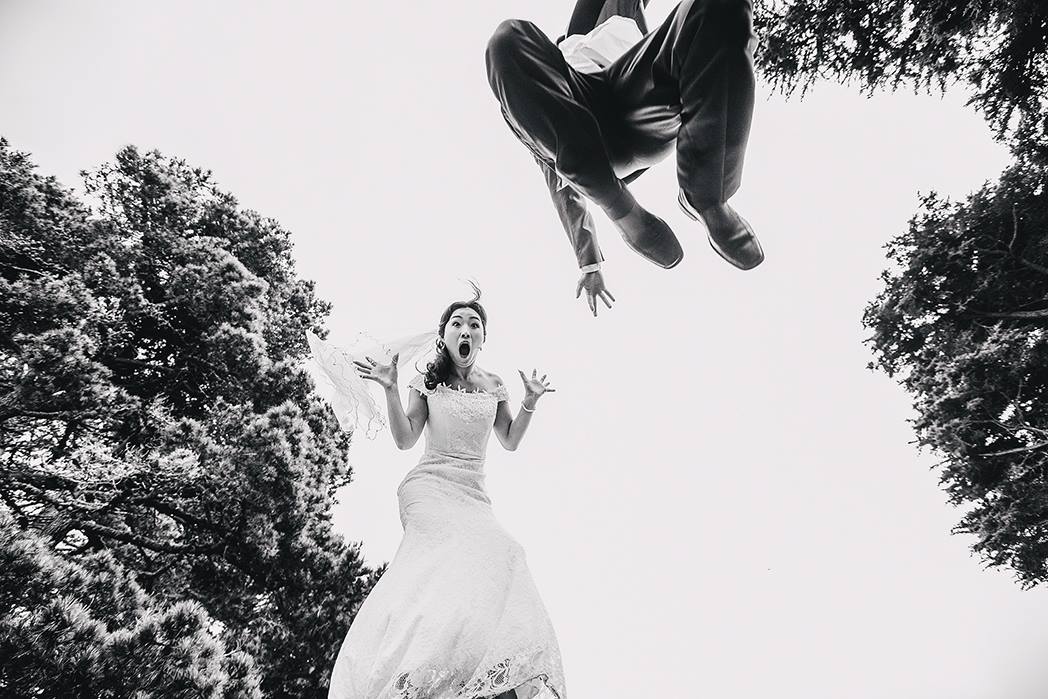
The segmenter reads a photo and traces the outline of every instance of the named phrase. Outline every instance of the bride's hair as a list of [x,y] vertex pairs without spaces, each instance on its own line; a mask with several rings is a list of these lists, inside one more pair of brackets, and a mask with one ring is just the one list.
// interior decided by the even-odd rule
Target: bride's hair
[[485,337],[487,330],[487,314],[480,302],[481,291],[475,282],[469,281],[474,293],[474,297],[467,301],[457,301],[450,304],[442,314],[438,325],[437,354],[433,361],[429,362],[426,368],[424,383],[427,390],[432,390],[438,385],[446,382],[452,365],[450,353],[442,338],[445,328],[455,310],[466,308],[472,309],[480,316]]

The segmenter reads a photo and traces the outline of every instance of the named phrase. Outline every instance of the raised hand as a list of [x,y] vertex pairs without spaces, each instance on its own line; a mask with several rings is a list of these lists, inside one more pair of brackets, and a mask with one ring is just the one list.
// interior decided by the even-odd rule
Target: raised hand
[[[550,392],[555,392],[556,389],[550,387],[545,373],[541,378],[537,378],[537,370],[534,370],[530,379],[525,375],[523,371],[519,370],[518,371],[524,384],[525,395],[523,401],[529,409],[533,408],[538,399],[545,393]],[[530,406],[528,403],[530,398]]]
[[583,274],[578,283],[576,291],[576,298],[579,298],[583,290],[586,290],[587,302],[591,311],[596,318],[597,315],[597,302],[598,297],[610,310],[611,306],[611,302],[615,301],[614,296],[606,289],[603,277],[600,271],[595,271]]
[[392,357],[391,363],[387,365],[378,363],[369,357],[365,357],[366,362],[352,361],[358,373],[363,379],[374,381],[379,384],[384,388],[388,389],[397,386],[397,364],[399,357],[399,353]]

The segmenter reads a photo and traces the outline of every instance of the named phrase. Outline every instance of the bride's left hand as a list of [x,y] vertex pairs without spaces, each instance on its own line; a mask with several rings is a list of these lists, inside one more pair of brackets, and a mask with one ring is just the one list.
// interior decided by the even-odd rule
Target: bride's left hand
[[531,398],[533,399],[528,407],[533,408],[539,397],[548,392],[555,392],[556,389],[552,388],[548,383],[546,373],[541,377],[537,377],[537,370],[534,370],[530,379],[525,375],[523,371],[519,370],[518,371],[524,384],[525,394],[524,400]]

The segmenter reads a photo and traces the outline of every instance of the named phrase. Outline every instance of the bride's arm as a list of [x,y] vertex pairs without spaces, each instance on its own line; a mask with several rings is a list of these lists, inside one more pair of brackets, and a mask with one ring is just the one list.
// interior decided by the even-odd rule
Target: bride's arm
[[399,449],[410,449],[417,441],[428,417],[428,404],[425,398],[414,390],[409,390],[409,400],[407,412],[403,408],[397,382],[398,377],[397,368],[399,354],[395,354],[389,364],[381,364],[367,356],[364,362],[353,360],[356,371],[363,379],[374,381],[383,387],[386,397],[389,426],[395,443]]
[[508,400],[498,402],[494,428],[494,432],[505,449],[513,452],[518,447],[529,425],[539,399],[545,392],[552,392],[556,390],[549,387],[545,375],[540,379],[536,378],[538,371],[534,371],[530,380],[520,371],[525,389],[525,396],[522,400],[521,407],[515,418],[511,414]]
[[519,445],[530,423],[532,413],[528,412],[522,407],[518,412],[516,417],[512,416],[508,401],[502,401],[498,403],[494,428],[495,433],[503,447],[509,451],[515,451]]
[[404,411],[398,387],[394,384],[385,389],[390,429],[396,446],[403,450],[410,449],[417,441],[422,432],[428,416],[428,404],[426,399],[416,391],[409,389],[408,409]]

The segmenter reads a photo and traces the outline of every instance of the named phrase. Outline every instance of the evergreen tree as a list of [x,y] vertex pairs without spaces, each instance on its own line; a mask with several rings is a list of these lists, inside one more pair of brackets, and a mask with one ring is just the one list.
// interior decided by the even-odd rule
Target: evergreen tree
[[931,194],[924,199],[922,210],[910,223],[909,230],[889,243],[889,257],[897,266],[883,274],[885,288],[865,312],[865,324],[874,331],[871,341],[877,356],[875,365],[899,379],[916,401],[918,442],[942,454],[941,481],[951,501],[967,511],[955,531],[976,535],[975,549],[990,565],[1011,567],[1024,587],[1048,580],[1048,395],[1048,170],[1044,159],[1023,158],[1005,172],[998,183],[986,186],[958,205]]
[[56,554],[44,537],[22,530],[5,517],[0,521],[0,696],[9,698],[58,697],[73,699],[99,699],[136,696],[247,699],[259,698],[258,678],[249,655],[241,652],[227,652],[211,618],[198,603],[191,601],[165,603],[149,597],[108,551],[96,552],[74,559]]
[[125,147],[112,163],[84,176],[90,207],[49,178],[38,176],[28,158],[0,139],[0,503],[17,527],[42,534],[56,553],[70,562],[106,550],[156,602],[196,601],[219,624],[225,645],[245,651],[263,673],[262,690],[267,697],[321,695],[336,651],[353,613],[377,574],[363,567],[359,551],[331,531],[330,518],[335,490],[349,481],[348,442],[302,368],[306,328],[319,332],[329,306],[315,297],[312,283],[296,278],[288,233],[277,222],[244,209],[205,172],[178,160]]
[[758,57],[761,75],[786,92],[805,89],[819,78],[845,83],[855,81],[866,90],[904,86],[939,90],[954,84],[968,85],[975,93],[972,101],[1003,134],[1015,118],[1035,118],[1043,114],[1048,92],[1048,4],[1041,0],[835,0],[766,0],[755,5],[755,22],[762,45]]
[[1048,581],[1048,412],[1043,405],[1048,386],[1045,339],[1048,328],[1048,84],[1048,4],[1042,0],[885,0],[797,0],[758,4],[756,20],[763,46],[758,58],[763,75],[786,93],[805,89],[818,78],[857,83],[865,90],[903,87],[938,90],[957,84],[971,89],[971,105],[981,112],[1013,154],[1013,162],[999,179],[957,204],[930,193],[905,231],[887,245],[892,268],[883,274],[884,289],[864,313],[877,367],[898,379],[914,398],[918,442],[942,454],[941,479],[950,501],[967,511],[955,531],[976,535],[974,549],[992,566],[1009,566],[1025,587]]

